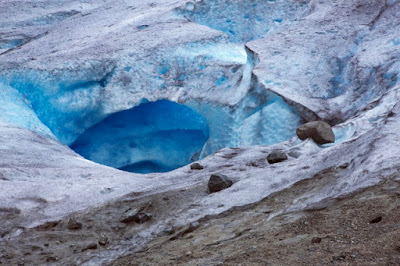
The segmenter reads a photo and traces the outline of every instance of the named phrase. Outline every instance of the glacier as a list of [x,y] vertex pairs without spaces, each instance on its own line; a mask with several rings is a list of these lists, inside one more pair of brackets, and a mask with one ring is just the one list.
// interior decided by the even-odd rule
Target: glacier
[[[380,182],[396,174],[399,119],[400,23],[396,18],[400,11],[400,1],[333,0],[329,1],[306,0],[230,1],[221,0],[111,1],[24,1],[13,0],[0,3],[0,147],[0,216],[17,210],[21,214],[9,221],[0,232],[0,242],[18,238],[35,226],[126,198],[190,189],[206,182],[210,174],[222,172],[235,180],[232,187],[219,193],[179,199],[176,203],[180,208],[144,229],[133,238],[123,240],[107,250],[90,253],[75,261],[95,265],[126,254],[133,242],[138,249],[150,239],[167,228],[191,223],[207,216],[222,213],[234,207],[257,202],[302,180],[312,178],[321,171],[346,164],[344,172],[328,186],[304,193],[289,208],[270,214],[269,219],[281,214],[302,210]],[[319,146],[309,140],[302,142],[295,135],[296,127],[305,121],[325,120],[333,126],[337,142]],[[268,165],[265,161],[267,154],[276,148],[289,154],[289,160],[280,165]],[[205,167],[204,171],[192,172],[186,164],[199,160]]]

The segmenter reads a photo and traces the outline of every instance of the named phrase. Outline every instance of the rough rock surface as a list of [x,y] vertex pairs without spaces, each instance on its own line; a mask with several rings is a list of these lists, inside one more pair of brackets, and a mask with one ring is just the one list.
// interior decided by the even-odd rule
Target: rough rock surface
[[272,151],[267,157],[267,161],[271,164],[279,163],[280,162],[284,161],[288,159],[287,155],[282,151]]
[[129,222],[143,223],[151,219],[152,217],[152,215],[148,213],[143,212],[136,209],[130,209],[124,213],[123,217],[121,220],[122,223],[131,223]]
[[231,179],[230,179],[226,176],[222,174],[214,174],[210,176],[210,178],[208,184],[209,191],[212,193],[218,192],[225,189],[230,187],[233,183]]
[[317,144],[321,144],[334,143],[335,141],[335,136],[331,126],[325,122],[321,121],[313,121],[315,122],[310,122],[302,125],[297,128],[296,132],[298,137],[302,140],[304,140],[308,138],[312,138]]
[[[172,241],[171,236],[161,236],[147,245],[143,252],[129,255],[115,261],[110,265],[137,265],[145,262],[157,265],[241,265],[319,265],[369,265],[373,264],[384,265],[396,265],[400,263],[398,237],[400,237],[400,230],[397,225],[400,218],[398,193],[399,181],[389,181],[357,192],[342,198],[308,210],[275,215],[275,211],[289,205],[291,200],[301,193],[301,189],[313,189],[333,176],[326,172],[325,177],[321,176],[317,179],[302,182],[284,191],[272,195],[258,204],[248,206],[208,219],[204,219],[196,230],[183,234]],[[369,223],[372,217],[383,216],[382,221],[374,224]],[[178,232],[186,231],[186,228],[180,228]]]
[[194,163],[190,165],[190,169],[193,170],[200,170],[204,169],[204,165],[203,167],[202,165],[198,163]]

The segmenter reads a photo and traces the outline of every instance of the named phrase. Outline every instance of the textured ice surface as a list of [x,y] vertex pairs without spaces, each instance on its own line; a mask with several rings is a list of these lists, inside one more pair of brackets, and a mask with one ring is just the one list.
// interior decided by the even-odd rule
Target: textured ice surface
[[[303,209],[329,198],[335,198],[389,178],[398,172],[399,120],[400,22],[397,18],[400,11],[400,1],[334,0],[330,1],[192,1],[168,0],[164,1],[132,0],[106,2],[76,1],[4,1],[0,3],[0,38],[4,52],[0,56],[1,107],[0,120],[0,165],[1,207],[19,208],[24,218],[20,226],[27,227],[116,199],[128,193],[157,193],[161,191],[182,189],[205,183],[211,173],[222,172],[236,181],[233,186],[221,192],[192,199],[194,204],[162,221],[157,221],[133,243],[139,247],[154,233],[162,232],[169,226],[188,223],[210,214],[222,213],[232,207],[256,202],[271,194],[324,171],[341,166],[343,170],[327,186],[304,192],[287,211]],[[201,156],[210,155],[202,160],[205,170],[191,173],[187,165],[169,173],[140,175],[117,170],[85,160],[57,140],[69,145],[97,127],[109,125],[102,122],[140,105],[145,98],[154,103],[160,100],[167,100],[184,105],[203,117],[209,128],[209,138],[202,149]],[[324,119],[333,125],[337,140],[335,144],[319,146],[309,140],[301,142],[295,138],[295,128],[302,120]],[[114,166],[141,169],[162,169],[166,165],[154,159],[138,160]],[[272,149],[281,149],[289,154],[289,160],[277,165],[267,165],[266,156]],[[134,240],[128,240],[123,247],[117,245],[92,260],[93,264],[109,259],[130,247]],[[252,145],[277,143],[269,147]],[[262,16],[259,24],[253,15]],[[24,40],[20,45],[9,40]],[[239,149],[220,148],[252,146]]]
[[308,1],[274,1],[266,1],[262,0],[244,1],[237,0],[229,1],[225,0],[221,1],[206,0],[202,1],[189,2],[178,12],[183,16],[194,22],[222,31],[228,35],[230,40],[234,42],[247,42],[259,38],[280,28],[289,25],[293,21],[298,19],[305,15],[308,9]]

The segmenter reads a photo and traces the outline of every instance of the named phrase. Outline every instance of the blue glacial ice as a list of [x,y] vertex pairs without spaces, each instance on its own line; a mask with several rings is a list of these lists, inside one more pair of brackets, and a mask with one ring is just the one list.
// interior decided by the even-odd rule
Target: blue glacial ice
[[91,160],[102,164],[129,171],[141,173],[169,171],[187,164],[199,158],[200,153],[209,136],[207,123],[203,117],[186,106],[164,100],[155,102],[145,103],[131,109],[112,114],[80,135],[70,147],[78,153]]
[[[224,43],[187,43],[170,51],[161,51],[144,60],[127,57],[114,64],[103,64],[101,68],[96,62],[77,69],[73,67],[56,73],[49,73],[45,71],[16,71],[3,78],[3,82],[26,98],[37,117],[58,139],[86,158],[96,162],[123,170],[143,173],[169,171],[211,154],[222,148],[258,145],[268,145],[288,140],[294,136],[295,129],[301,121],[299,114],[279,96],[269,91],[252,77],[252,71],[257,62],[256,56],[242,45]],[[143,103],[143,99],[148,99],[149,103]]]
[[[308,2],[287,1],[203,1],[194,3],[190,2],[183,8],[174,10],[175,18],[185,17],[192,21],[226,33],[228,38],[221,33],[220,37],[198,41],[185,41],[171,47],[158,47],[147,54],[139,52],[122,53],[115,58],[104,60],[85,59],[81,62],[64,61],[53,68],[41,67],[15,69],[3,74],[2,81],[25,98],[42,127],[51,131],[58,140],[67,145],[87,159],[123,170],[143,173],[169,171],[215,152],[222,148],[272,144],[288,140],[295,136],[295,128],[302,122],[299,113],[280,96],[270,91],[253,77],[253,69],[258,63],[257,56],[245,46],[245,42],[265,36],[306,15]],[[147,32],[152,27],[143,20],[134,29]],[[186,113],[177,120],[177,113]],[[237,10],[247,10],[243,14]],[[26,127],[21,123],[17,126]],[[142,100],[148,99],[148,104]],[[170,119],[164,116],[170,114]]]
[[50,137],[54,137],[50,130],[40,121],[29,103],[24,96],[15,89],[5,84],[0,83],[0,123],[9,124],[22,128],[26,128],[46,136]]
[[26,100],[41,122],[46,125],[57,138],[62,142],[68,145],[72,143],[84,130],[103,118],[102,107],[100,103],[101,91],[105,85],[107,76],[103,77],[96,77],[95,72],[90,76],[82,78],[68,71],[62,73],[62,75],[56,75],[43,71],[31,71],[26,70],[12,73],[2,78],[3,83],[8,85],[18,91]]

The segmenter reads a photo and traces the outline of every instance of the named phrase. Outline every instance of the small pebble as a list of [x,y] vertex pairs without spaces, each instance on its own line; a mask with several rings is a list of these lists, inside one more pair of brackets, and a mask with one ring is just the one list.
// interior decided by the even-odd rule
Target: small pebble
[[90,244],[84,248],[83,247],[82,251],[91,250],[97,249],[97,247],[98,247],[96,243],[92,243]]
[[99,244],[103,246],[108,244],[109,242],[108,237],[104,235],[101,235],[98,241]]
[[316,244],[321,243],[322,239],[319,237],[314,237],[313,239],[312,237],[311,243]]
[[71,218],[68,222],[67,228],[70,230],[78,230],[82,229],[83,225],[82,227],[82,223],[80,223],[72,219]]

